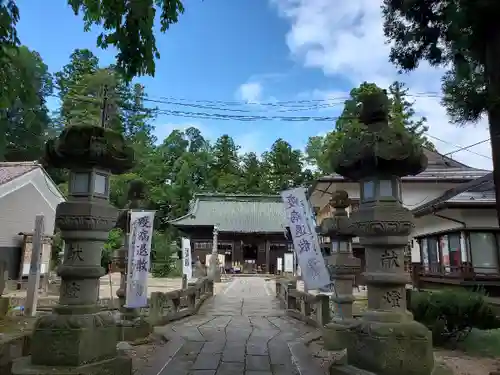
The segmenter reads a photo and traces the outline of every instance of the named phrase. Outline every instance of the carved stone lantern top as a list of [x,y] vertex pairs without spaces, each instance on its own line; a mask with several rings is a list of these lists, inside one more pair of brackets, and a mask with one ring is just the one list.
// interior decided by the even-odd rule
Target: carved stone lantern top
[[121,134],[110,129],[98,126],[74,125],[65,128],[57,138],[49,140],[46,144],[44,159],[45,163],[52,167],[70,169],[69,188],[70,199],[106,201],[109,199],[109,174],[123,174],[134,166],[134,153],[132,148],[127,145],[124,138]]
[[336,173],[355,181],[377,176],[384,177],[400,177],[408,175],[415,175],[423,171],[427,165],[427,160],[420,141],[403,127],[396,124],[389,124],[389,101],[385,90],[379,92],[368,94],[362,98],[359,123],[355,122],[346,127],[342,144],[336,150],[331,150],[332,157],[331,164]]
[[330,200],[329,204],[334,210],[333,217],[323,219],[318,229],[318,233],[332,237],[339,236],[354,237],[351,221],[347,215],[346,208],[350,206],[351,202],[346,191],[340,190],[334,192]]
[[113,130],[98,126],[78,125],[73,125],[65,128],[57,138],[49,140],[46,144],[45,154],[44,159],[47,164],[56,168],[75,169],[82,169],[101,168],[109,171],[114,174],[120,174],[124,173],[132,168],[134,163],[134,153],[132,148],[125,144],[125,140],[121,134]]

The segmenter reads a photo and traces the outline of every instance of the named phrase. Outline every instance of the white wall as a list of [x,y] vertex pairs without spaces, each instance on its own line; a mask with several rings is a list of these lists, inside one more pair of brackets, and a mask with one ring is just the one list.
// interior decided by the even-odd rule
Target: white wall
[[0,246],[8,247],[19,246],[22,239],[18,234],[20,232],[32,232],[34,228],[35,216],[41,214],[45,216],[45,235],[53,235],[54,230],[55,212],[57,204],[65,200],[60,193],[50,180],[46,177],[41,169],[37,169],[20,177],[0,186]]
[[[402,182],[402,191],[403,205],[411,210],[429,201],[442,195],[447,190],[457,186],[457,184],[447,183],[442,182],[438,183],[407,182]],[[330,186],[330,183],[322,182],[317,185],[317,189],[332,193],[336,190],[345,190],[351,199],[359,199],[360,195],[358,183],[346,182],[336,182]],[[331,196],[316,190],[310,198],[311,203],[313,206],[322,208],[328,203]]]

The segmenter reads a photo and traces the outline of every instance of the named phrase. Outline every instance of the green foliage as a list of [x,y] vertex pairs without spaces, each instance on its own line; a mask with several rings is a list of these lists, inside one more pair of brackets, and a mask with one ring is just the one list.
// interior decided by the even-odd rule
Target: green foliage
[[411,305],[410,309],[413,314],[415,319],[425,325],[431,330],[433,337],[433,343],[438,346],[453,342],[461,341],[466,338],[471,329],[475,328],[483,330],[487,329],[500,328],[500,320],[486,301],[483,294],[464,290],[459,290],[452,289],[443,291],[429,292],[413,292],[411,298]]
[[109,269],[109,264],[111,263],[114,251],[122,247],[123,243],[122,238],[123,232],[119,229],[114,229],[109,232],[107,240],[103,246],[101,258],[101,265],[108,273]]
[[157,48],[153,29],[156,12],[156,7],[160,8],[160,29],[163,33],[173,24],[177,23],[179,16],[185,11],[181,0],[155,0],[120,2],[108,0],[91,1],[81,0],[68,0],[68,3],[76,14],[83,13],[85,24],[85,31],[89,31],[93,25],[100,25],[105,31],[98,36],[97,45],[104,49],[112,45],[119,51],[117,55],[117,67],[129,79],[138,75],[155,75],[155,59],[161,57]]
[[172,234],[167,232],[166,233],[155,231],[153,236],[152,245],[152,265],[151,270],[153,277],[161,278],[166,277],[172,277],[175,269],[174,261],[171,256],[177,252],[176,242],[172,242]]
[[[345,141],[345,138],[360,138],[365,131],[365,127],[358,121],[360,105],[363,99],[366,95],[382,91],[383,89],[373,83],[364,82],[358,87],[351,90],[349,99],[345,101],[343,110],[335,124],[335,129],[323,136],[315,136],[309,138],[306,148],[306,160],[310,163],[316,164],[320,171],[325,174],[333,172],[332,165],[332,159]],[[434,145],[425,137],[425,133],[428,129],[425,118],[418,118],[413,107],[413,103],[408,100],[408,89],[401,83],[396,81],[388,88],[387,92],[389,99],[390,126],[394,129],[400,132],[408,132],[422,145],[430,149],[434,149]]]

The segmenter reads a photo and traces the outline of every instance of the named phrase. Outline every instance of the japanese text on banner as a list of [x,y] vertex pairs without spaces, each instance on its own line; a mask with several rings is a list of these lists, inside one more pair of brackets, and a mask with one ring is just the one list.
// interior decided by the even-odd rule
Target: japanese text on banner
[[130,215],[130,227],[128,257],[128,274],[126,296],[126,307],[132,308],[147,307],[147,287],[150,264],[150,255],[155,211],[132,211]]
[[315,229],[314,215],[305,195],[305,189],[301,188],[296,188],[284,191],[281,194],[292,237],[297,260],[302,272],[302,278],[308,289],[316,289],[325,287],[331,283],[329,274],[327,269],[320,249],[319,242]]
[[182,264],[183,274],[186,275],[188,280],[192,279],[192,266],[191,245],[190,240],[187,238],[182,238],[182,258],[183,266]]

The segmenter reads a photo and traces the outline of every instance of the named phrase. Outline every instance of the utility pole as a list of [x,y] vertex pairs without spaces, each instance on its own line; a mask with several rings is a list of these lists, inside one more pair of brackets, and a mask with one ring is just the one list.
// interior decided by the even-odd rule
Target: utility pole
[[107,127],[108,113],[108,86],[104,84],[103,91],[103,97],[101,109],[101,125],[104,129],[105,128]]

